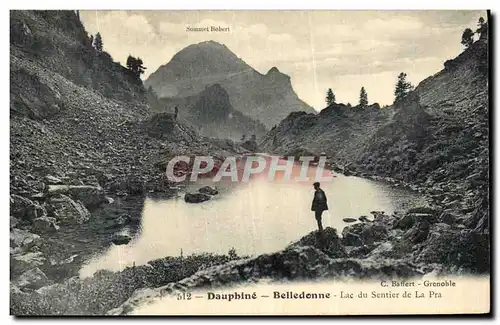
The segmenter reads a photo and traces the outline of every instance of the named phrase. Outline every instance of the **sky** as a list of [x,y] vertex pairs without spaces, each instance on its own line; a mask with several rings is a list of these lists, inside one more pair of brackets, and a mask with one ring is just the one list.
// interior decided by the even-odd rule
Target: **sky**
[[[337,102],[355,104],[359,103],[359,90],[364,85],[370,103],[378,102],[381,106],[391,104],[394,98],[393,91],[399,72],[406,72],[409,81],[416,85],[425,78],[442,70],[444,61],[455,57],[464,50],[460,42],[464,28],[476,29],[478,17],[486,17],[485,11],[248,11],[227,11],[79,11],[87,32],[94,34],[99,31],[103,38],[104,50],[111,54],[114,59],[124,65],[128,55],[141,57],[147,69],[143,79],[171,60],[174,54],[191,44],[212,40],[224,44],[233,52],[258,71],[264,74],[274,66],[291,77],[292,86],[299,97],[319,111],[325,107],[325,95],[328,88],[333,88]],[[197,28],[217,26],[230,30],[209,32],[189,31],[187,27]]]

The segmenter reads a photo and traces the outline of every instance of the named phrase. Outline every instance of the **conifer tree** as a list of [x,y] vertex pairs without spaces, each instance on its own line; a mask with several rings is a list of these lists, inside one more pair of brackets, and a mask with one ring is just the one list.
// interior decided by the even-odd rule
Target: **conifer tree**
[[94,40],[94,48],[98,51],[96,52],[102,53],[103,49],[103,43],[102,38],[100,33],[99,32],[95,35]]
[[360,93],[359,106],[362,107],[366,107],[368,104],[368,100],[367,93],[364,87],[361,87]]
[[474,42],[473,38],[474,34],[472,30],[470,28],[466,28],[468,29],[465,29],[462,35],[462,37],[461,44],[465,46],[466,48],[470,47],[473,43]]
[[328,106],[329,106],[335,103],[335,96],[331,88],[329,88],[327,92],[327,95],[325,99]]
[[398,76],[398,81],[397,81],[394,93],[395,97],[395,102],[399,101],[400,100],[404,97],[411,91],[413,90],[413,86],[410,82],[406,81],[407,74],[403,72],[401,72]]

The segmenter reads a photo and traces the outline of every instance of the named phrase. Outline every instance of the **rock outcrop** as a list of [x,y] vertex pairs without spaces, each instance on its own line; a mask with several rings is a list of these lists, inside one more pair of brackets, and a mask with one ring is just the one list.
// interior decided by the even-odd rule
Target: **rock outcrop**
[[211,195],[216,195],[220,192],[218,190],[212,187],[209,186],[206,186],[199,188],[198,191],[200,193]]
[[56,195],[58,196],[51,197],[50,201],[51,208],[50,215],[54,216],[54,218],[63,224],[81,224],[87,222],[90,218],[90,213],[81,202],[75,201],[69,197],[62,194]]
[[19,288],[23,288],[38,289],[44,286],[51,284],[46,275],[37,267],[29,270],[22,274],[17,280],[16,284]]
[[211,196],[207,194],[203,193],[186,193],[184,197],[185,202],[188,203],[201,203],[210,200]]
[[58,194],[62,194],[67,195],[80,202],[87,208],[92,209],[107,201],[105,198],[104,191],[100,186],[80,185],[48,185],[48,196],[57,196]]
[[238,141],[244,136],[249,136],[254,135],[260,138],[266,133],[266,127],[261,122],[242,113],[234,108],[234,100],[231,100],[229,95],[225,88],[219,84],[214,84],[207,87],[198,94],[187,97],[179,98],[166,98],[160,99],[161,104],[171,113],[173,107],[178,107],[178,120],[184,124],[196,129],[198,133],[206,137],[226,139],[230,139],[234,141]]

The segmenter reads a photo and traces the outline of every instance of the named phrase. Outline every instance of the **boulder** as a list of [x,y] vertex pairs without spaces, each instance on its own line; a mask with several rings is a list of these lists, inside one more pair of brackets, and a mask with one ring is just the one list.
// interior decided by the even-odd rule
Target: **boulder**
[[288,248],[291,248],[299,246],[311,246],[319,249],[332,258],[339,258],[347,256],[346,252],[337,233],[336,229],[330,227],[326,227],[321,234],[317,231],[312,232],[306,236],[303,237],[298,241],[288,246]]
[[344,228],[342,234],[342,244],[348,246],[354,246],[369,245],[374,243],[380,241],[387,239],[388,235],[388,230],[386,225],[380,222],[373,222],[369,223],[361,223],[353,224]]
[[417,223],[421,221],[424,221],[429,223],[433,223],[437,222],[437,218],[433,214],[423,213],[407,213],[407,214],[403,216],[400,220],[395,223],[394,228],[404,229],[408,229],[411,228]]
[[63,194],[69,196],[75,200],[80,202],[87,208],[92,209],[98,206],[102,203],[108,202],[102,188],[98,186],[86,185],[49,185],[48,189],[48,193],[50,196]]
[[419,213],[426,214],[437,215],[438,213],[438,211],[434,208],[427,206],[422,206],[420,207],[415,207],[408,210],[407,213],[411,214],[412,213]]
[[[14,114],[36,119],[43,119],[52,117],[66,109],[65,105],[65,101],[56,87],[39,76],[39,73],[31,72],[26,69],[22,68],[11,74],[10,84],[11,88],[11,100],[17,104],[12,107]],[[44,166],[48,162],[42,161],[39,166]],[[34,157],[39,158],[33,151],[32,153]],[[37,40],[41,41],[41,39],[37,37]]]
[[452,226],[445,223],[436,223],[430,225],[430,232],[432,233],[436,232],[440,234],[443,233],[450,231],[452,228]]
[[16,283],[19,288],[23,288],[38,289],[44,286],[50,285],[51,281],[47,277],[38,267],[37,267],[25,272],[17,279]]
[[400,229],[390,229],[388,233],[389,240],[397,240],[402,238],[405,232],[406,231],[404,231]]
[[130,215],[126,214],[122,214],[115,218],[110,220],[110,222],[107,226],[106,224],[106,229],[109,229],[120,228],[131,223],[132,219]]
[[342,245],[349,246],[363,246],[363,242],[359,234],[354,233],[347,231],[346,232],[344,227],[344,230],[342,234],[342,238],[341,241]]
[[343,218],[342,220],[347,223],[352,223],[357,221],[357,219],[353,218]]
[[12,194],[10,196],[10,214],[17,218],[23,218],[26,213],[27,210],[32,204],[33,206],[33,202],[27,198],[18,195]]
[[45,182],[48,184],[53,184],[51,185],[58,184],[62,184],[62,180],[54,176],[50,175],[46,175],[44,178]]
[[27,271],[36,267],[40,267],[46,264],[46,259],[41,252],[30,252],[25,254],[16,254],[11,256],[10,261],[10,265],[11,277],[19,275]]
[[32,228],[35,233],[42,233],[55,231],[59,230],[59,227],[55,218],[51,217],[41,217],[33,220],[33,224]]
[[121,233],[123,234],[116,234],[112,240],[112,242],[116,245],[125,245],[129,243],[131,239],[132,239],[130,235]]
[[17,297],[19,300],[19,296],[27,296],[28,294],[24,292],[18,287],[15,284],[14,286],[11,282],[10,287],[10,291],[11,301],[16,299]]
[[199,193],[211,195],[217,195],[219,193],[216,189],[209,186],[204,186],[198,190]]
[[82,203],[77,201],[72,200],[71,198],[63,194],[59,194],[50,198],[49,202],[51,207],[50,211],[53,217],[54,217],[62,224],[81,224],[87,222],[90,218],[90,213]]
[[12,216],[10,216],[10,227],[11,231],[12,229],[17,227],[19,223],[19,220],[16,218]]
[[61,281],[69,277],[78,275],[80,268],[82,264],[83,260],[82,255],[74,254],[67,258],[59,261],[51,259],[50,261],[50,265],[45,267],[50,271],[47,271],[51,278],[57,281]]
[[123,226],[128,224],[132,221],[132,217],[130,215],[126,214],[123,214],[119,216],[115,219],[117,225]]
[[24,197],[18,195],[12,194],[10,197],[10,213],[13,217],[18,219],[30,221],[36,218],[45,216],[46,212],[44,208],[37,203],[39,202],[34,202]]
[[365,216],[362,216],[358,218],[359,221],[364,222],[371,222],[373,221],[367,218],[369,217]]
[[39,235],[37,235],[25,230],[15,228],[10,231],[10,246],[17,252],[21,251],[25,252],[34,247],[39,245],[42,241]]
[[446,210],[442,212],[438,218],[438,220],[439,222],[451,225],[455,223],[459,218],[459,216],[452,212],[454,211],[451,210]]
[[211,196],[207,194],[201,193],[186,193],[184,198],[185,202],[190,203],[199,203],[210,200]]
[[371,211],[370,214],[372,214],[374,217],[375,218],[378,216],[385,215],[385,212],[383,211]]
[[67,258],[60,261],[57,261],[51,260],[50,263],[52,266],[57,265],[64,265],[73,263],[81,259],[76,259],[81,256],[77,254],[74,254]]
[[485,213],[483,217],[480,219],[479,220],[474,229],[474,231],[479,232],[484,232],[488,233],[490,228],[489,220],[489,216],[488,213]]
[[403,236],[403,240],[410,242],[408,243],[416,244],[422,242],[427,239],[430,229],[430,223],[426,220],[425,219],[415,223],[412,228],[407,231]]
[[370,225],[364,229],[361,234],[361,238],[362,238],[364,244],[367,245],[372,244],[376,242],[385,240],[388,236],[388,231],[386,227],[382,224],[374,223],[366,225]]
[[393,243],[389,242],[384,242],[369,252],[369,258],[375,259],[384,258],[391,258],[393,254],[394,248]]

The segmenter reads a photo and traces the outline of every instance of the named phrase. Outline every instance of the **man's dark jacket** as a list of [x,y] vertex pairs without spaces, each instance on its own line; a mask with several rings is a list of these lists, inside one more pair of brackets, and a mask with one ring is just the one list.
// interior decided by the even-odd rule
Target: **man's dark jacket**
[[311,211],[321,211],[328,210],[327,199],[325,193],[322,189],[317,189],[314,194],[314,198],[312,204]]

